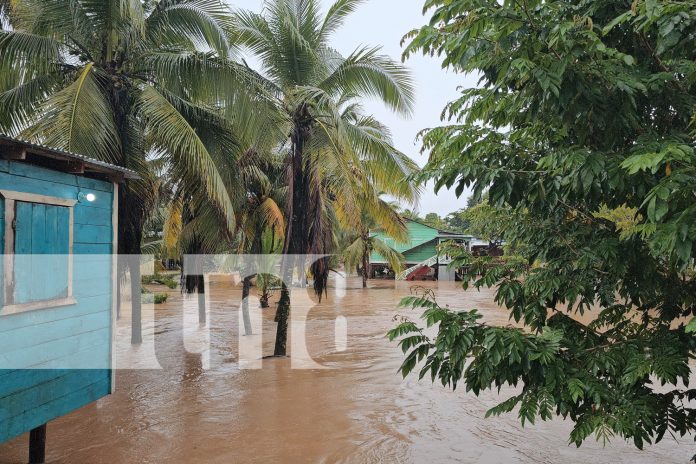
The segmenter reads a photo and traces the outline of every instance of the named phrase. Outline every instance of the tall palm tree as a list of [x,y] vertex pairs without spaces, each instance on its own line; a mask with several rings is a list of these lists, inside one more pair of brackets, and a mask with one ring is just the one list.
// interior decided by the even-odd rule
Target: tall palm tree
[[[233,205],[215,160],[199,135],[203,131],[216,133],[221,153],[238,149],[232,124],[225,114],[232,114],[231,107],[248,108],[246,93],[240,90],[247,71],[231,59],[232,48],[225,32],[230,26],[230,12],[221,0],[24,0],[21,14],[13,17],[12,26],[0,32],[0,131],[90,156],[135,170],[145,179],[148,175],[148,156],[163,159],[168,165],[168,172],[178,184],[178,189],[191,195],[203,192],[224,225],[230,230],[234,229]],[[138,180],[128,182],[119,192],[119,254],[139,254],[144,222],[148,214],[143,197],[148,193],[148,182]],[[133,342],[140,342],[139,304],[134,302]],[[133,296],[139,294],[139,270],[131,268]]]
[[[406,184],[396,186],[405,173],[415,168],[406,157],[383,140],[345,116],[340,110],[342,102],[369,97],[380,98],[388,107],[405,116],[412,112],[414,88],[407,69],[380,53],[378,48],[363,47],[344,57],[330,47],[330,37],[357,7],[362,0],[337,0],[322,17],[318,0],[265,0],[262,14],[245,11],[237,12],[236,30],[241,43],[247,46],[260,60],[267,88],[278,100],[278,107],[285,119],[287,127],[287,168],[288,190],[286,210],[287,218],[284,253],[290,255],[326,255],[333,251],[334,244],[331,217],[332,202],[341,195],[350,193],[347,184],[341,185],[341,178],[356,170],[367,170],[373,178],[388,183],[402,194],[412,194]],[[283,285],[278,310],[275,356],[286,355],[287,324],[290,307],[290,297],[287,287]],[[326,288],[329,267],[327,258],[313,263],[311,267],[315,291],[320,298]]]

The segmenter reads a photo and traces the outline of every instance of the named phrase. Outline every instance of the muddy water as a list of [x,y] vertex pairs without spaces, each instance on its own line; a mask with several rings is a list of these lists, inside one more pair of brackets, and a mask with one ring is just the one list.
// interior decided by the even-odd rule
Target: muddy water
[[[157,310],[155,324],[146,329],[157,333],[156,351],[163,370],[118,371],[117,393],[49,424],[47,459],[56,463],[507,463],[558,462],[569,463],[685,463],[696,451],[692,442],[668,440],[641,453],[620,440],[605,447],[590,440],[579,450],[566,444],[571,424],[557,420],[522,428],[513,415],[484,420],[486,410],[513,392],[486,393],[479,398],[413,378],[403,380],[395,373],[403,355],[383,337],[394,324],[395,303],[410,290],[408,284],[374,280],[365,291],[353,280],[344,295],[333,293],[310,313],[307,348],[317,362],[332,369],[318,370],[293,370],[288,359],[265,359],[261,370],[240,370],[238,366],[238,312],[241,290],[216,283],[209,294],[211,313],[211,368],[203,369],[201,357],[184,351],[180,295],[173,291],[165,308]],[[491,304],[491,293],[464,292],[453,283],[428,283],[441,301],[454,307],[478,307],[490,323],[507,324],[507,314]],[[26,462],[27,435],[0,446],[0,464]],[[335,347],[335,317],[347,318],[347,350],[338,353]],[[271,309],[264,315],[264,353],[271,354],[274,329]],[[121,320],[118,330],[127,330],[128,320]],[[194,306],[195,298],[182,303]]]

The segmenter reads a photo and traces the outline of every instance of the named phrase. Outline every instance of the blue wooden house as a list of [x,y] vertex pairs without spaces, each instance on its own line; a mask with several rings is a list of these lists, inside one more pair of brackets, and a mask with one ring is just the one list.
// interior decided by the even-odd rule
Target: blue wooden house
[[119,182],[134,176],[134,172],[78,155],[0,136],[0,249],[4,250],[0,274],[0,443],[31,430],[30,462],[42,462],[46,423],[109,394],[114,387],[111,365],[112,331],[115,307],[115,258],[117,250],[117,207]]

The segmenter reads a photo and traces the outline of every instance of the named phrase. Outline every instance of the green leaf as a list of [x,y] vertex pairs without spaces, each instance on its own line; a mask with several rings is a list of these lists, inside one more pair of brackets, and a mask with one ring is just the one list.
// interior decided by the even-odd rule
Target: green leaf
[[688,333],[696,333],[696,317],[695,317],[691,319],[685,328],[685,331]]
[[603,28],[602,33],[605,35],[609,33],[612,29],[618,25],[623,23],[634,16],[633,12],[630,10],[616,17]]

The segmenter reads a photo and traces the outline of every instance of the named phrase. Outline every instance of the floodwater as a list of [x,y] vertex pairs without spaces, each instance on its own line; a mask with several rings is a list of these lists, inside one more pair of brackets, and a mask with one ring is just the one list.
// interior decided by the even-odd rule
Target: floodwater
[[[486,393],[477,398],[461,389],[454,392],[413,376],[403,380],[396,372],[403,357],[399,348],[384,337],[397,313],[414,317],[418,314],[394,307],[401,297],[407,295],[413,283],[371,280],[369,290],[363,290],[357,280],[350,280],[347,290],[330,290],[329,298],[310,311],[306,346],[315,361],[330,369],[300,370],[290,368],[291,359],[264,358],[262,370],[238,369],[238,314],[241,290],[226,284],[214,284],[208,295],[210,307],[210,367],[204,370],[200,355],[185,352],[182,331],[182,297],[172,290],[168,304],[157,307],[155,321],[145,329],[156,334],[156,353],[163,370],[120,370],[116,377],[116,393],[48,424],[47,460],[56,463],[430,463],[624,463],[686,463],[696,452],[692,440],[667,440],[642,452],[617,439],[605,447],[591,439],[579,449],[567,443],[571,423],[559,420],[521,427],[514,414],[484,420],[486,410],[514,393],[512,389]],[[493,305],[491,292],[463,291],[455,282],[424,283],[437,294],[439,302],[455,308],[480,308],[489,323],[507,324],[507,313]],[[28,434],[0,446],[0,464],[26,462]],[[272,354],[274,329],[272,308],[264,311],[264,354]],[[344,352],[336,350],[335,321],[339,315],[345,317],[348,337]],[[120,320],[118,331],[128,331],[128,320]],[[184,305],[195,305],[196,297],[184,300]]]

